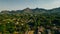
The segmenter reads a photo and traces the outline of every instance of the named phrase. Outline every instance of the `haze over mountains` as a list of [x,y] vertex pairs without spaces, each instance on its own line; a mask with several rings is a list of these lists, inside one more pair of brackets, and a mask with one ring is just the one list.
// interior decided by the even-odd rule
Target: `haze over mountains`
[[21,10],[15,10],[17,11],[13,10],[12,11],[4,10],[0,12],[1,13],[11,14],[18,13],[16,14],[21,13],[27,13],[38,14],[49,13],[47,14],[52,13],[58,13],[59,15],[60,11],[60,7],[58,8],[56,8],[48,10],[47,9],[39,8],[32,9],[28,8]]

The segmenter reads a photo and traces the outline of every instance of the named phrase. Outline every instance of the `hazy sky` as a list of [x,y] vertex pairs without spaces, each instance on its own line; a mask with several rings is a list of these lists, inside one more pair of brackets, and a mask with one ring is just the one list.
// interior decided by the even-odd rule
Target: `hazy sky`
[[60,7],[60,0],[0,0],[0,11],[3,10],[17,10],[27,8],[27,7],[32,8],[38,8],[36,7],[41,8],[49,9],[53,8]]

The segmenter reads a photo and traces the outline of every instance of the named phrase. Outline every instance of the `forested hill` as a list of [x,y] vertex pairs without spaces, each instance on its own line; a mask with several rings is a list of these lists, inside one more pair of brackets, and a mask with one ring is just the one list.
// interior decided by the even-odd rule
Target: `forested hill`
[[59,15],[60,11],[60,6],[59,8],[55,8],[48,10],[42,8],[38,8],[32,9],[28,8],[21,10],[14,10],[10,11],[6,10],[1,11],[1,13],[11,14],[15,14],[26,13],[38,14],[42,14],[47,13],[49,14],[54,13],[58,13]]
[[14,33],[18,32],[18,34],[25,34],[27,32],[33,31],[35,33],[41,32],[43,34],[47,34],[47,32],[51,32],[48,34],[52,33],[53,34],[60,34],[60,8],[56,8],[48,10],[40,8],[33,9],[27,8],[26,9],[20,10],[14,10],[10,11],[6,10],[0,12],[0,33],[3,34],[14,34],[12,33],[16,34]]

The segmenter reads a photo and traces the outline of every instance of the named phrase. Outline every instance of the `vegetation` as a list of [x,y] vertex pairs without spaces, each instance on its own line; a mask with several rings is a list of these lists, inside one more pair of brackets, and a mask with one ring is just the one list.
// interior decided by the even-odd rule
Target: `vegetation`
[[[39,27],[41,27],[41,26],[44,27],[45,30],[50,29],[52,31],[53,34],[59,34],[60,33],[59,30],[60,30],[60,14],[58,13],[58,11],[56,12],[56,9],[55,9],[55,12],[53,12],[52,10],[38,9],[38,8],[37,9],[31,10],[27,8],[27,9],[24,10],[21,10],[21,11],[11,11],[11,12],[10,11],[4,12],[3,10],[2,12],[0,13],[0,32],[2,32],[4,34],[6,33],[6,34],[13,34],[14,32],[18,32],[18,34],[24,34],[26,31],[34,30],[34,31],[37,30]],[[57,33],[57,30],[59,33]],[[31,13],[30,11],[32,11]],[[45,11],[44,13],[43,11]],[[48,11],[48,13],[46,11]],[[54,27],[56,27],[55,29]],[[47,34],[46,32],[45,34]],[[35,13],[34,13],[35,10]],[[40,11],[40,10],[42,10]],[[27,12],[29,12],[27,13]],[[36,13],[36,12],[38,12]],[[53,10],[54,10],[54,9]],[[24,12],[23,11],[24,11]],[[25,11],[26,11],[26,12]],[[42,11],[42,12],[41,11]],[[51,12],[50,12],[51,11]],[[43,13],[42,13],[43,12]],[[53,13],[52,12],[53,12]],[[55,12],[56,12],[56,13]],[[44,31],[45,32],[45,31]]]

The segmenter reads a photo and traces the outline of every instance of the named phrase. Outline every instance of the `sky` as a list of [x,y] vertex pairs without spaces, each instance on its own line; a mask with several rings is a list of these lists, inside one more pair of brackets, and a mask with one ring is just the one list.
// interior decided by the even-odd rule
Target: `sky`
[[60,0],[0,0],[0,11],[5,10],[21,10],[27,8],[33,8],[31,9],[37,8],[41,8],[50,9],[58,7],[60,7]]

